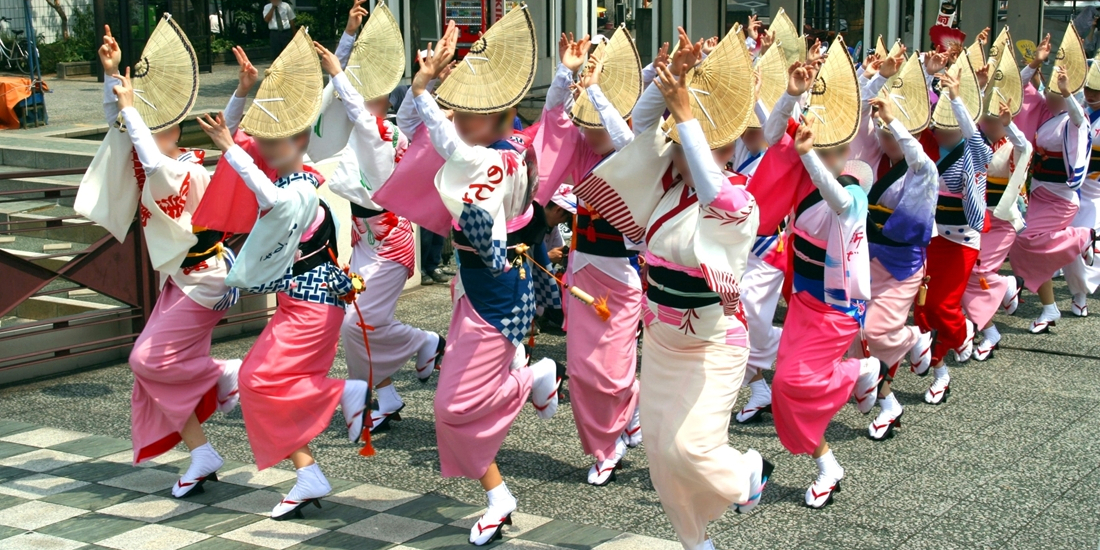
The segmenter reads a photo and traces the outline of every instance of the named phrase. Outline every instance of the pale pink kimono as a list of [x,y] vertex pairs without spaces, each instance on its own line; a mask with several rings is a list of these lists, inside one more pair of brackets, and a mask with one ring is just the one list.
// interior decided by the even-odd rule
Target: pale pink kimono
[[[997,215],[999,211],[1011,210],[1018,220],[1019,212],[1014,208],[1007,209],[999,207],[1003,202],[1016,200],[1020,190],[1010,184],[998,204],[989,204],[986,219],[990,220],[989,230],[982,234],[978,264],[974,266],[961,302],[969,318],[980,329],[986,327],[1000,308],[1008,286],[1007,278],[1000,275],[999,271],[1005,261],[1017,235],[1017,230],[1013,220],[1005,220]],[[1010,179],[1016,170],[1026,170],[1030,159],[1024,150],[1022,155],[1015,152],[1012,144],[1006,138],[993,145],[994,152],[988,171],[988,178]]]
[[158,299],[148,322],[135,343],[129,362],[135,378],[132,396],[132,434],[135,464],[158,456],[170,450],[182,440],[179,433],[191,415],[195,414],[200,422],[206,421],[217,408],[217,382],[224,369],[225,362],[210,357],[211,337],[214,326],[224,317],[225,311],[202,306],[188,296],[170,279]]
[[[1024,286],[1034,293],[1042,283],[1051,279],[1057,271],[1075,260],[1089,243],[1091,232],[1089,228],[1071,227],[1080,201],[1066,183],[1043,182],[1036,176],[1032,181],[1025,229],[1018,235],[1009,253],[1014,272],[1024,280]],[[1033,99],[1038,95],[1033,88],[1025,84],[1025,107],[1028,124],[1040,121],[1034,130],[1034,144],[1037,152],[1047,151],[1064,154],[1067,169],[1079,167],[1083,172],[1087,167],[1089,149],[1087,116],[1081,127],[1075,127],[1068,113],[1052,114],[1042,99]],[[1021,76],[1026,79],[1034,72],[1025,67]],[[1067,101],[1079,106],[1071,96]]]
[[[579,437],[585,453],[603,461],[614,455],[616,443],[631,419],[637,404],[638,384],[636,377],[637,353],[637,328],[642,309],[641,283],[631,286],[601,269],[597,262],[628,263],[626,258],[603,258],[587,255],[585,265],[575,271],[576,253],[570,262],[569,283],[595,297],[606,298],[611,318],[605,322],[591,307],[571,307],[567,309],[568,328],[566,344],[570,396]],[[578,183],[604,158],[588,147],[562,105],[545,110],[536,140],[541,168],[539,196],[555,191],[567,177]]]

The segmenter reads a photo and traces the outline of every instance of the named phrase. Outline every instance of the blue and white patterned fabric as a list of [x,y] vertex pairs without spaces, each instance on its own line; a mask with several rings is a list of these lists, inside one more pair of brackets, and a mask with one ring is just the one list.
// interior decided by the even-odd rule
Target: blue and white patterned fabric
[[[537,305],[546,308],[561,309],[561,293],[557,280],[542,270],[536,267],[533,271],[534,282],[534,291]],[[534,261],[545,267],[551,266],[545,243],[539,243],[530,248],[529,252]]]
[[[212,309],[218,311],[227,310],[237,303],[240,297],[240,289],[233,287],[227,287],[227,291],[225,294]],[[223,259],[226,263],[226,270],[231,269],[236,259],[235,253],[226,245],[222,250]]]
[[493,218],[487,211],[475,205],[466,203],[458,222],[463,234],[467,237],[471,246],[478,254],[481,259],[493,274],[503,273],[508,263],[506,242],[492,237]]
[[[460,267],[459,274],[465,294],[480,317],[486,322],[498,330],[515,345],[520,345],[532,324],[536,309],[533,277],[519,278],[519,269],[513,269],[494,276],[489,269]],[[530,273],[534,266],[527,265],[524,269]]]
[[[976,231],[983,232],[986,209],[985,199],[986,191],[986,168],[993,157],[980,132],[976,132],[961,145],[965,148],[963,155],[951,166],[942,171],[941,177],[950,192],[962,195],[964,211],[969,226]],[[942,159],[947,154],[941,154]]]
[[352,281],[344,271],[330,262],[326,262],[306,272],[296,276],[289,269],[283,279],[260,286],[247,289],[254,293],[284,293],[291,297],[305,301],[344,308],[345,303],[337,298],[350,292],[352,288]]

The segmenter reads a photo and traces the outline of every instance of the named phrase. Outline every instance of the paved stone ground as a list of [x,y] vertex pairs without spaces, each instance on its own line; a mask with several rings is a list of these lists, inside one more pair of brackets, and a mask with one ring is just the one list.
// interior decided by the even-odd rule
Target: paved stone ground
[[[907,410],[904,428],[891,441],[876,443],[866,438],[867,417],[846,406],[827,433],[847,476],[834,505],[819,512],[801,506],[802,494],[817,472],[811,459],[787,454],[776,439],[770,418],[758,426],[730,428],[730,443],[741,449],[754,447],[778,466],[760,507],[750,516],[726,515],[710,529],[720,548],[1096,548],[1100,537],[1100,417],[1100,367],[1096,319],[1064,318],[1050,335],[1026,335],[1028,320],[1039,312],[1037,297],[1028,294],[1016,317],[997,317],[1005,337],[993,360],[953,368],[951,400],[937,408],[920,402],[928,381],[902,372],[894,388]],[[540,531],[538,541],[573,549],[590,548],[625,532],[668,540],[674,537],[649,481],[643,450],[629,452],[618,481],[602,489],[584,484],[589,461],[577,442],[566,385],[563,405],[553,420],[540,423],[530,409],[522,412],[499,456],[500,467],[520,503],[519,511],[559,522]],[[428,496],[424,508],[399,514],[414,518],[439,513],[441,499],[454,499],[465,517],[483,505],[484,497],[476,481],[439,478],[431,404],[435,383],[419,384],[410,368],[398,374],[396,383],[407,404],[401,422],[374,440],[378,455],[363,459],[334,426],[315,441],[316,456],[330,477]],[[131,373],[123,363],[81,373],[0,389],[0,418],[123,440],[128,438]],[[397,315],[408,323],[445,332],[450,312],[446,287],[421,288],[402,297]],[[237,467],[251,462],[239,409],[230,415],[216,415],[206,426],[212,442]],[[19,486],[47,466],[11,457],[35,450],[0,445],[0,456],[12,461],[0,474],[7,486]],[[310,510],[305,525],[340,530],[347,508]],[[564,361],[563,338],[543,334],[534,353]],[[245,338],[216,343],[213,354],[225,358],[243,356],[253,339]],[[111,471],[83,481],[97,482],[136,471],[116,464],[96,466]],[[410,545],[425,550],[462,542],[454,536],[437,542]],[[33,541],[29,534],[0,542],[2,548],[40,547],[9,545],[14,541]],[[648,539],[629,539],[623,547],[659,546]],[[1059,304],[1068,312],[1070,298],[1058,280]],[[341,352],[331,374],[338,377],[347,373]],[[89,456],[84,444],[72,444],[62,451]],[[252,511],[273,507],[278,496],[272,493]],[[172,481],[165,475],[146,491],[153,494]],[[276,489],[287,489],[286,473],[274,473]],[[9,535],[36,530],[29,524],[19,524]],[[136,524],[115,519],[120,534]],[[175,472],[181,463],[172,462],[157,468]],[[110,492],[100,484],[77,490]],[[209,520],[205,514],[228,513],[211,509],[195,515]],[[103,440],[121,451],[126,444]],[[268,525],[250,516],[245,523]],[[340,538],[335,533],[314,543]],[[198,532],[217,536],[219,529]],[[93,457],[90,463],[112,462]],[[236,548],[227,545],[195,548]]]

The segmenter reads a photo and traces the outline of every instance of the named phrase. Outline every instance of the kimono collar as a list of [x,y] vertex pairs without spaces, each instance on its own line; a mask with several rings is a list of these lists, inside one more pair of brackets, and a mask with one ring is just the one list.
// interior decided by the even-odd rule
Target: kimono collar
[[319,188],[325,181],[323,176],[310,166],[303,166],[303,170],[276,179],[273,184],[280,188],[285,187],[292,181],[305,181],[315,188]]

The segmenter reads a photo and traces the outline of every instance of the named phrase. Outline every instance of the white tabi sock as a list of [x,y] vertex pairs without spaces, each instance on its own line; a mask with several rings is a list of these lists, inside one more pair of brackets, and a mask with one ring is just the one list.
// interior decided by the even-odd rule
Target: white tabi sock
[[839,478],[843,477],[843,470],[839,464],[831,450],[815,460],[819,469],[819,472],[833,478]]
[[502,508],[507,509],[514,509],[516,505],[516,499],[510,492],[505,483],[503,482],[498,486],[486,492],[487,494],[490,509]]
[[933,369],[934,379],[945,379],[949,380],[948,366],[944,365]]
[[893,414],[897,412],[902,408],[900,404],[892,392],[884,398],[879,398],[879,404],[883,412],[890,414]]
[[1056,304],[1043,305],[1043,314],[1053,316],[1059,316],[1059,310]]
[[389,385],[375,389],[378,402],[378,411],[381,413],[390,413],[396,411],[403,405],[403,401],[397,392],[394,385]]
[[994,345],[998,343],[1001,338],[999,331],[995,325],[989,325],[991,326],[983,330],[983,334],[985,339],[990,345]]

